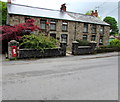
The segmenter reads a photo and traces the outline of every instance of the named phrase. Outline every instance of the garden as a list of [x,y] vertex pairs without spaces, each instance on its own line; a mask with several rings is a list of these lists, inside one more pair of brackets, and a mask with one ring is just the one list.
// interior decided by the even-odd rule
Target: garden
[[109,42],[111,43],[109,45],[97,47],[95,52],[97,53],[101,53],[108,52],[120,51],[120,40],[116,39],[113,40]]
[[8,49],[8,42],[12,40],[16,40],[16,41],[20,42],[20,48],[40,49],[49,48],[53,48],[57,47],[58,43],[58,41],[53,38],[49,37],[44,34],[39,33],[38,35],[32,34],[32,32],[36,31],[34,30],[39,30],[40,32],[40,28],[38,26],[34,25],[35,20],[33,19],[28,19],[26,23],[23,23],[16,25],[13,26],[9,25],[0,26],[0,32],[1,32],[0,36],[0,40],[2,47],[2,53],[7,53]]
[[[41,32],[40,28],[36,25],[34,24],[35,20],[33,19],[29,19],[25,22],[27,23],[21,23],[17,25],[11,26],[13,25],[6,25],[0,26],[0,42],[2,46],[1,52],[4,53],[4,54],[9,52],[8,49],[8,42],[10,42],[12,40],[17,40],[15,41],[19,42],[19,50],[18,55],[19,53],[19,58],[23,58],[36,57],[34,58],[41,57],[45,57],[62,56],[66,56],[66,44],[64,43],[65,42],[61,43],[57,40],[52,37],[49,36],[45,34],[40,33]],[[101,46],[96,48],[90,45],[92,44],[88,41],[80,40],[75,40],[78,42],[78,46],[82,46],[85,48],[80,48],[79,51],[84,50],[83,53],[83,55],[86,50],[86,53],[100,53],[107,52],[120,51],[120,40],[116,39],[115,39],[111,41],[110,40],[110,44],[106,46]],[[39,32],[37,35],[32,32],[37,31],[35,30],[39,30]],[[85,47],[86,46],[88,47]]]

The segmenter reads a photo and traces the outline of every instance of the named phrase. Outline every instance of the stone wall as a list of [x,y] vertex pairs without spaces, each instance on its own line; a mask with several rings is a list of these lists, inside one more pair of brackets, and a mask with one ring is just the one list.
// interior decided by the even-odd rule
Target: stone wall
[[59,57],[57,56],[61,57],[59,56],[65,56],[66,55],[66,51],[65,54],[62,49],[63,48],[54,48],[50,49],[39,50],[31,49],[19,49],[19,56],[16,58],[20,59],[33,58],[39,58],[52,57]]
[[41,50],[33,49],[20,49],[18,50],[18,54],[17,58],[21,59],[30,58],[40,58],[51,57],[55,57],[66,56],[66,44],[67,43],[63,42],[59,45],[61,46],[57,48],[50,48]]
[[[76,40],[77,39],[81,40],[83,39],[82,36],[84,35],[88,35],[88,41],[91,41],[91,36],[93,35],[92,32],[92,24],[88,24],[88,33],[83,33],[84,25],[84,23],[80,22],[67,21],[68,23],[68,32],[62,32],[62,20],[57,20],[56,27],[56,31],[50,31],[47,27],[47,30],[49,34],[51,33],[55,33],[57,38],[61,41],[61,34],[67,34],[68,36],[68,44],[67,42],[68,48],[71,48],[72,46],[72,41]],[[96,35],[96,37],[97,47],[99,44],[100,36],[103,36],[103,45],[107,45],[108,44],[109,34],[109,26],[105,26],[104,29],[105,30],[103,35],[100,35],[99,28],[100,30],[100,25],[96,25],[97,27],[97,31],[95,35]],[[21,23],[25,23],[25,18],[26,16],[10,15],[10,24],[13,25]],[[35,24],[39,26],[40,26],[40,19],[44,19],[42,18],[35,17],[31,17],[29,18],[34,18],[36,20]],[[46,19],[48,22],[53,19],[47,18],[43,18]],[[39,31],[35,31],[35,34],[39,33]]]
[[90,46],[79,46],[79,43],[77,41],[73,41],[72,46],[72,55],[79,55],[86,54],[90,54],[95,52],[96,44],[97,43],[90,43]]
[[[8,44],[8,58],[11,59],[17,59],[15,58],[19,59],[34,58],[38,58],[53,57],[66,56],[66,42],[62,42],[60,43],[60,47],[56,48],[52,48],[40,49],[19,49],[19,42],[15,41],[16,40],[11,40]],[[14,46],[14,51],[13,49]]]

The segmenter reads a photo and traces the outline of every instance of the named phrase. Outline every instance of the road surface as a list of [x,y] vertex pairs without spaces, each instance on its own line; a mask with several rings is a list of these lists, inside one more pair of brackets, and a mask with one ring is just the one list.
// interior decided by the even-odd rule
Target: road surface
[[51,58],[32,60],[8,61],[4,61],[3,64],[3,79],[2,96],[3,100],[118,100],[118,58],[117,53],[110,53],[106,54],[91,55],[81,56],[73,56],[57,58]]

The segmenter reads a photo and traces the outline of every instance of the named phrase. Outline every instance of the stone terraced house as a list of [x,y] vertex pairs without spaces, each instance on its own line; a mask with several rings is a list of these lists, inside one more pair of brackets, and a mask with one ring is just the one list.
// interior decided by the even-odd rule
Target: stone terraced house
[[25,23],[27,19],[32,18],[36,20],[35,24],[39,26],[40,26],[41,30],[51,36],[61,41],[66,41],[69,48],[71,48],[72,42],[73,41],[77,39],[84,40],[92,41],[96,41],[98,46],[101,45],[106,45],[108,44],[109,34],[110,25],[101,20],[97,17],[98,15],[97,10],[92,12],[91,16],[79,13],[70,12],[66,11],[66,7],[65,4],[61,5],[61,6],[60,10],[54,10],[43,8],[34,7],[22,5],[16,4],[8,3],[7,8],[8,12],[7,21],[8,24],[15,25],[21,23]]

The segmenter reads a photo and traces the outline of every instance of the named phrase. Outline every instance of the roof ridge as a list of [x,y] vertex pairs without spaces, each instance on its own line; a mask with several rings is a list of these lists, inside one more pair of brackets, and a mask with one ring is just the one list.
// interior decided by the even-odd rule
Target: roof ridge
[[27,7],[40,9],[48,10],[55,11],[60,11],[58,10],[57,10],[45,8],[36,7],[27,5],[19,4],[18,4],[13,3],[9,5],[15,5]]
[[[27,5],[19,4],[18,4],[13,3],[9,5],[15,5],[27,7],[40,9],[46,10],[57,11],[61,11],[59,10],[51,9],[38,7],[31,6]],[[81,14],[79,15],[84,15],[86,14],[79,13],[77,12],[67,11],[66,12],[70,13]],[[89,15],[88,14],[88,16],[89,16]]]
[[77,14],[85,16],[96,17],[94,16],[88,15],[81,13],[68,11],[66,12],[70,13]]

